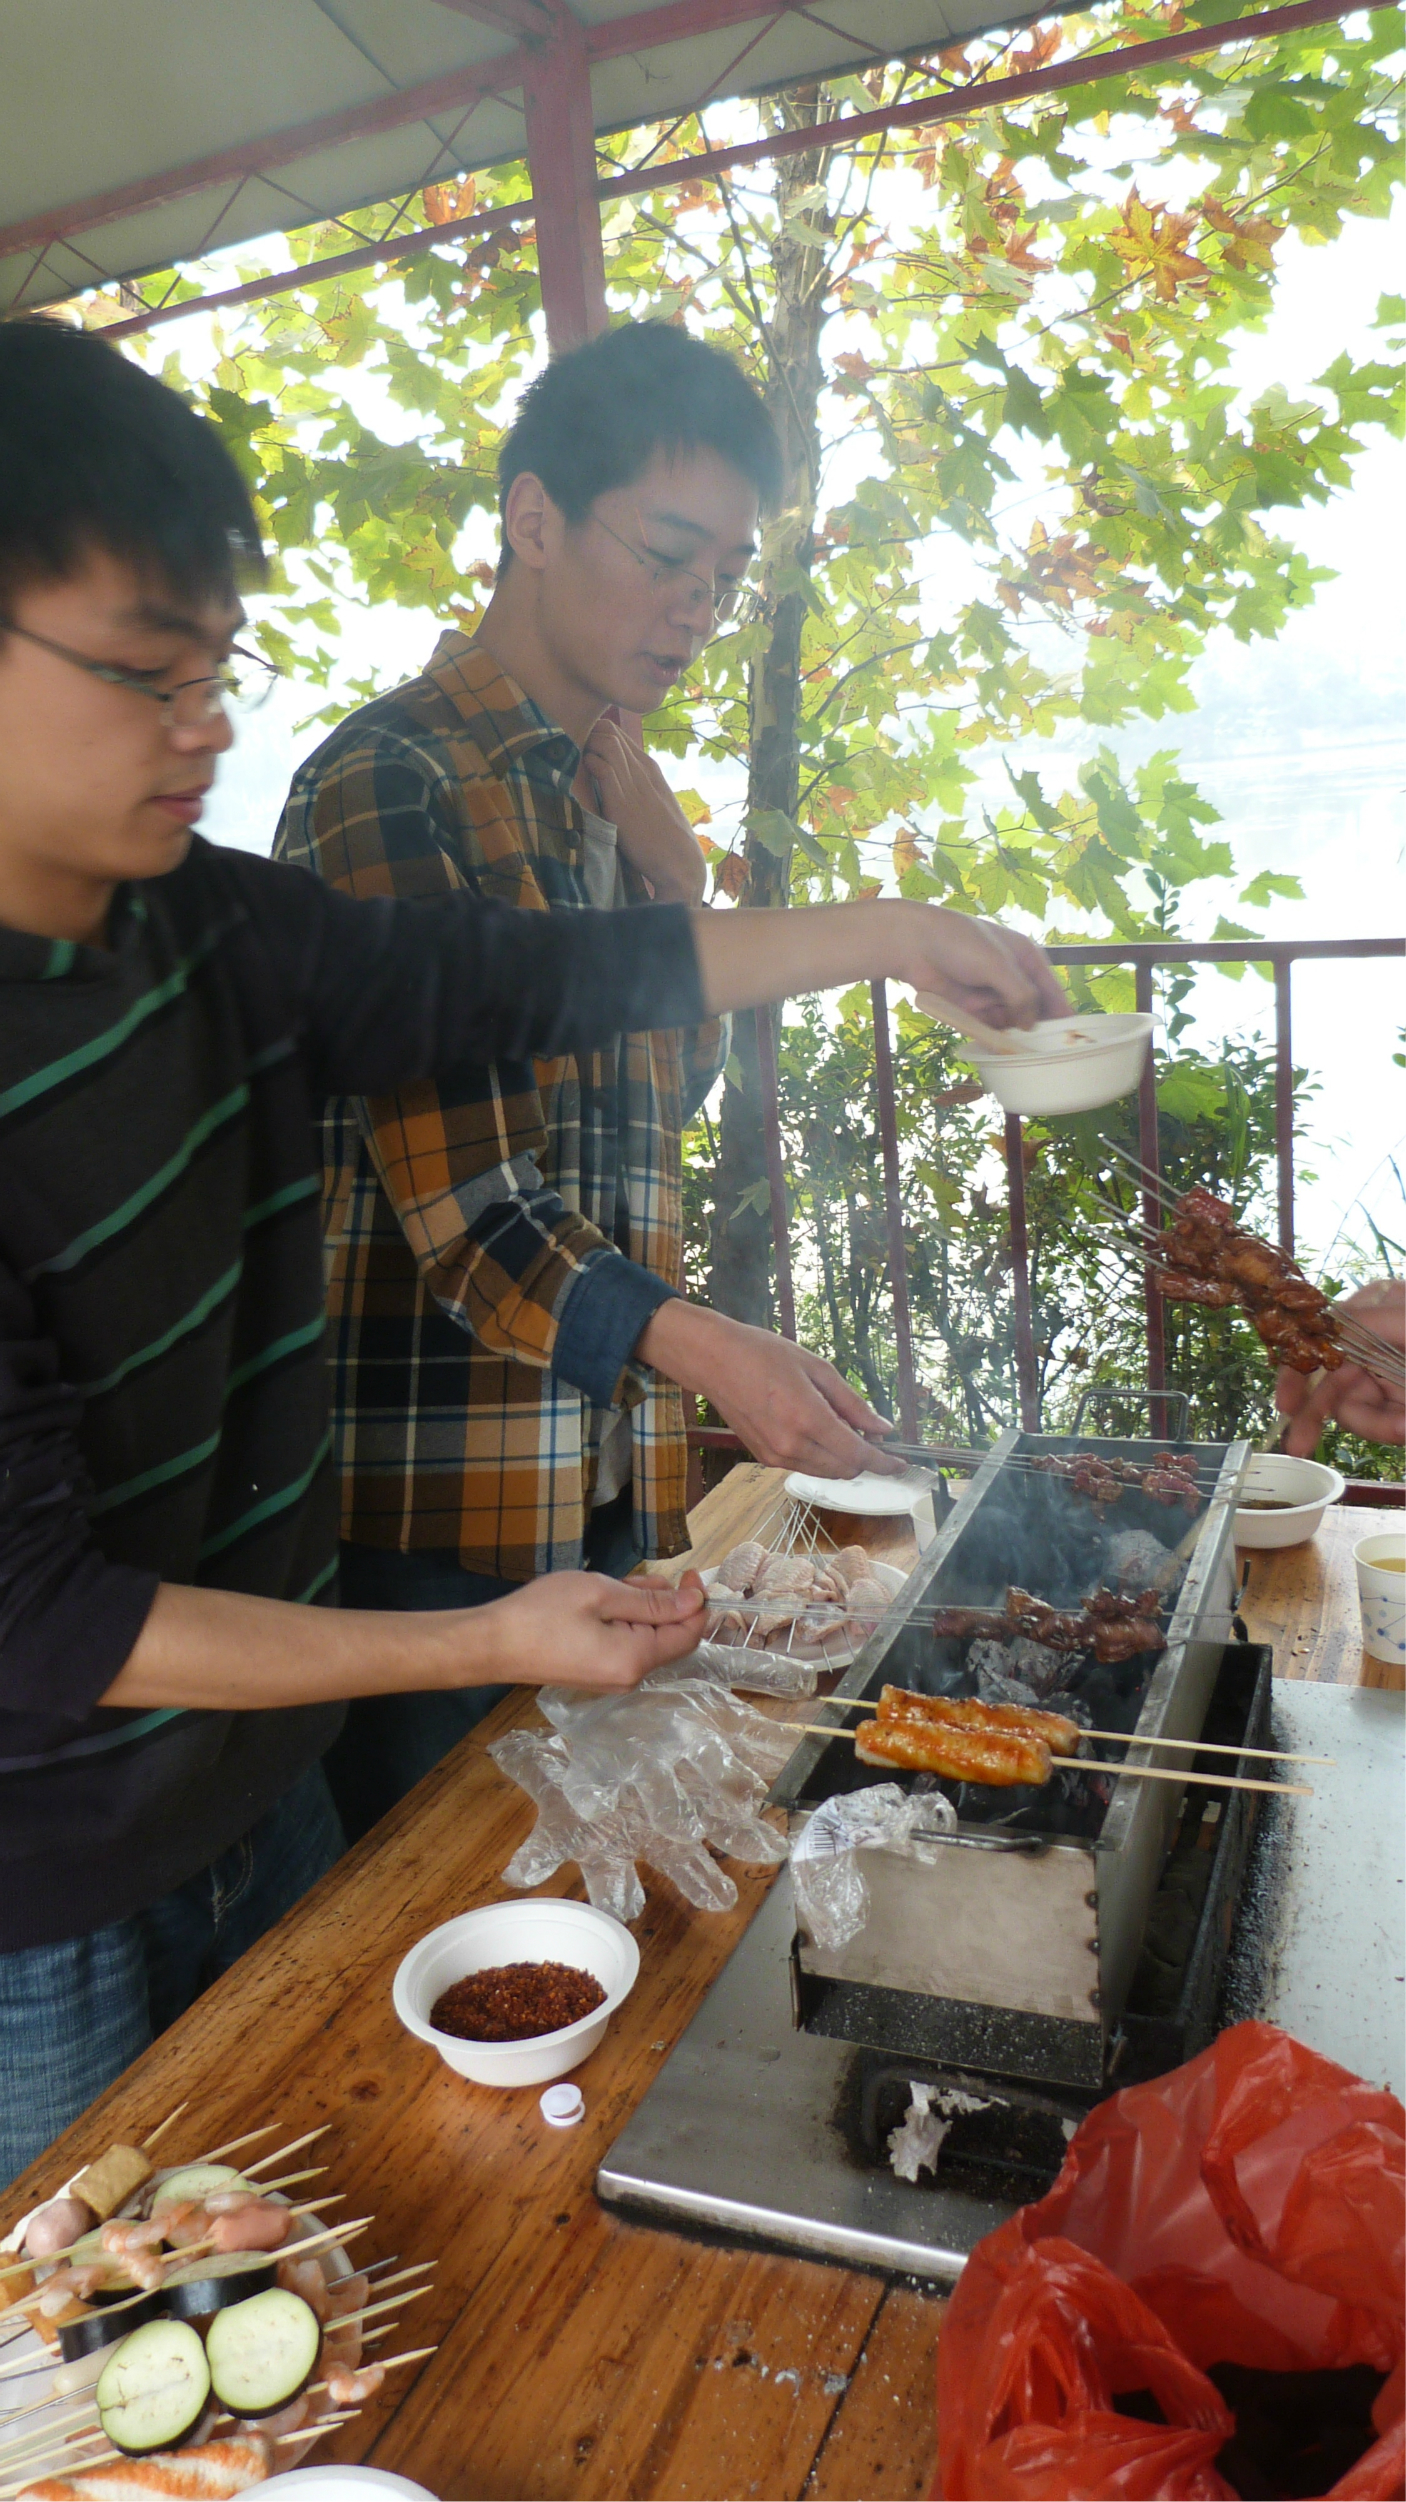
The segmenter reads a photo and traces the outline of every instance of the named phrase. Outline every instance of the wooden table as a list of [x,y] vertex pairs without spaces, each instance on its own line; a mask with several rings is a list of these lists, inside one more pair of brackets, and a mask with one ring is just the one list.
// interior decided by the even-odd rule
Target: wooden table
[[[408,2311],[404,2347],[439,2342],[429,2364],[400,2374],[318,2457],[366,2457],[458,2502],[474,2497],[913,2497],[930,2489],[935,2455],[933,2372],[943,2299],[845,2268],[711,2245],[620,2221],[597,2205],[591,2188],[597,2164],[679,2037],[764,1895],[772,1872],[734,1867],[740,1901],[732,1914],[697,1914],[649,1871],[640,1982],[597,2054],[577,2073],[588,2107],[582,2126],[557,2134],[541,2121],[535,2091],[501,2095],[462,2082],[397,2026],[389,1996],[394,1966],[416,1938],[453,1913],[509,1895],[498,1876],[534,1813],[486,1756],[488,1739],[537,1716],[528,1695],[504,1705],[96,2103],[10,2193],[3,2211],[14,2216],[114,2139],[139,2140],[185,2097],[192,2108],[167,2139],[171,2159],[189,2157],[274,2115],[289,2139],[325,2120],[333,2125],[316,2152],[350,2215],[376,2218],[358,2247],[366,2256],[439,2257],[434,2291]],[[1246,1610],[1254,1635],[1276,1641],[1291,1674],[1352,1682],[1361,1669],[1349,1548],[1380,1516],[1332,1513],[1315,1547],[1255,1558]],[[694,1561],[713,1562],[777,1503],[776,1476],[752,1465],[737,1468],[694,1514]],[[873,1549],[903,1561],[909,1532],[871,1523]]]

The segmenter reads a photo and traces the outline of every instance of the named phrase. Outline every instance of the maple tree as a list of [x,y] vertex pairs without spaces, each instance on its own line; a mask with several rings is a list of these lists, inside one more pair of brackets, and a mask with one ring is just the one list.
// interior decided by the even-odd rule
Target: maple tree
[[[1364,364],[1331,349],[1310,395],[1272,387],[1244,406],[1231,368],[1235,343],[1269,311],[1284,236],[1320,242],[1386,209],[1395,173],[1399,36],[1384,11],[760,167],[705,186],[678,160],[719,138],[722,109],[612,142],[601,164],[657,164],[658,189],[611,205],[604,233],[611,316],[677,319],[739,356],[766,392],[784,438],[787,498],[765,531],[755,600],[645,728],[679,770],[719,894],[737,903],[893,890],[987,913],[1016,912],[1051,938],[1176,933],[1196,882],[1234,874],[1214,809],[1167,747],[1127,772],[1107,742],[1066,780],[1032,769],[1019,749],[1077,721],[1103,732],[1190,708],[1189,672],[1213,631],[1271,637],[1318,582],[1281,520],[1344,483],[1368,429],[1395,422],[1401,300],[1383,300],[1381,357]],[[457,241],[392,271],[318,283],[217,324],[199,389],[254,485],[281,567],[267,647],[336,713],[371,690],[338,677],[338,630],[349,602],[388,603],[469,624],[487,558],[465,559],[463,531],[495,506],[493,463],[503,418],[540,352],[531,233]],[[987,1114],[939,1098],[964,1086],[962,1065],[899,1014],[898,1053],[911,1266],[928,1373],[961,1381],[962,1310],[1002,1306]],[[1227,14],[1223,0],[1104,8],[724,111],[729,139],[988,78]],[[698,1256],[716,1300],[750,1318],[766,1317],[770,1242],[755,1048],[741,1019],[721,1110],[689,1144]],[[869,1363],[825,1282],[814,1175],[819,1135],[849,1135],[846,1052],[864,1041],[862,1000],[834,1025],[804,1017],[781,1034],[788,1165],[817,1268],[807,1316],[848,1362]],[[843,1184],[827,1147],[834,1275],[871,1271],[873,1388],[892,1392],[884,1281],[865,1210],[872,1117]],[[405,203],[408,222],[441,221],[526,197],[526,169],[510,165]],[[1229,1080],[1186,1046],[1181,1070],[1211,1128]],[[1051,1394],[1098,1298],[1086,1279],[1083,1304],[1048,1335]],[[1031,1180],[1064,1175],[1065,1234],[1076,1208],[1075,1150],[1051,1136]],[[370,214],[288,239],[306,261],[376,228]],[[1080,974],[1077,997],[1130,1006],[1130,975]],[[1295,889],[1270,873],[1241,889],[1250,915]],[[811,1099],[831,1061],[836,1118],[827,1126]],[[1244,918],[1206,934],[1251,938]]]

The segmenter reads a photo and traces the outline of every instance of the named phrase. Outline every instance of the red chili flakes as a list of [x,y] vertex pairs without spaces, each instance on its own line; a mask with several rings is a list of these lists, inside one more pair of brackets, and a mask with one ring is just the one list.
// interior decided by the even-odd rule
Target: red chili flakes
[[537,1963],[524,1962],[481,1970],[450,1986],[435,2002],[429,2015],[432,2027],[452,2037],[487,2042],[509,2042],[529,2039],[571,2024],[602,2006],[607,1992],[592,1973],[552,1961]]

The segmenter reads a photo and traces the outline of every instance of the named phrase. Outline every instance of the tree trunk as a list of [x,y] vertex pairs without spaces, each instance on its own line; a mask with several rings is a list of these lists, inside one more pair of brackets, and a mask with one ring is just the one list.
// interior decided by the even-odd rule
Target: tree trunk
[[[750,872],[741,907],[785,905],[789,897],[790,849],[776,847],[775,813],[794,819],[799,789],[800,655],[812,559],[819,453],[817,412],[821,381],[819,341],[826,313],[827,255],[821,245],[794,230],[797,197],[824,180],[829,156],[818,151],[782,159],[777,169],[777,232],[773,249],[774,308],[767,338],[767,403],[781,442],[784,466],[783,513],[767,528],[760,585],[772,626],[768,647],[751,672],[748,822],[743,851]],[[754,1018],[746,1013],[735,1022],[732,1073],[724,1087],[708,1295],[715,1308],[754,1325],[771,1325],[772,1223],[767,1199],[763,1108]],[[811,85],[778,98],[779,126],[798,129],[825,117],[820,91]],[[804,223],[828,234],[832,220],[823,206],[806,213]],[[768,840],[757,830],[761,812],[774,812],[765,822]]]

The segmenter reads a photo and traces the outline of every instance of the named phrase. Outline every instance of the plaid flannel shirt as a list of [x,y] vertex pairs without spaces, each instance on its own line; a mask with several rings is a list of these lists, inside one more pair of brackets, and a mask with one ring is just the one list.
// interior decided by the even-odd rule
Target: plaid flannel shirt
[[[386,1549],[455,1548],[466,1567],[518,1581],[580,1563],[601,1431],[621,1406],[632,1411],[634,1524],[646,1555],[684,1550],[685,1422],[678,1390],[630,1357],[649,1316],[680,1285],[682,1236],[680,1128],[723,1062],[723,1028],[717,1022],[688,1033],[631,1034],[609,1052],[551,1062],[470,1066],[382,1097],[330,1102],[323,1132],[335,1447],[345,1540]],[[581,754],[474,642],[446,632],[423,675],[350,716],[296,773],[274,850],[355,896],[427,897],[465,886],[515,906],[552,910],[584,907],[582,813],[571,791]]]

